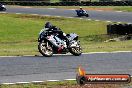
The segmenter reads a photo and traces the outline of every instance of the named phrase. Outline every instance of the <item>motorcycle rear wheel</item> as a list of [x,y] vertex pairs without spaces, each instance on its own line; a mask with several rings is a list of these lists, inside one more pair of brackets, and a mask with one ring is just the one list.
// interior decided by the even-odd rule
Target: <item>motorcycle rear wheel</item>
[[77,16],[80,17],[81,17],[81,14],[77,13]]
[[39,51],[43,56],[50,57],[53,55],[53,50],[50,44],[49,45],[47,41],[46,43],[44,42],[39,42],[38,49]]
[[2,11],[6,11],[6,8],[3,8]]

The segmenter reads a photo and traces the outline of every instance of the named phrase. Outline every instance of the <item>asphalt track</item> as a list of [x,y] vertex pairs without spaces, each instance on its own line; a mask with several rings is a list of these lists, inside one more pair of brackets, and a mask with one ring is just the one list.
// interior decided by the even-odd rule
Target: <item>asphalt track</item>
[[36,81],[55,80],[72,79],[76,79],[75,78],[77,72],[77,68],[80,66],[82,66],[87,72],[88,73],[111,73],[116,74],[116,73],[120,74],[122,73],[131,74],[132,76],[132,56],[131,52],[126,52],[128,53],[105,53],[87,54],[83,54],[82,56],[62,55],[56,55],[52,57],[33,56],[15,57],[0,57],[0,83],[19,82],[27,82]]
[[[33,14],[48,15],[55,16],[59,16],[72,17],[76,17],[76,13],[75,10],[58,9],[52,8],[30,8],[14,7],[7,7],[7,11],[5,12],[14,13],[18,13]],[[108,21],[119,22],[123,22],[132,23],[132,12],[120,12],[104,11],[88,11],[89,15],[91,16],[87,18],[85,17],[86,19],[90,18],[88,19],[101,20]]]
[[[132,75],[132,63],[131,65],[132,60],[132,56],[131,52],[127,52],[125,53],[113,53],[87,54],[77,57],[78,56],[66,55],[57,55],[49,58],[40,56],[35,57],[35,56],[14,57],[0,57],[0,83],[19,82],[26,82],[37,81],[54,80],[73,79],[75,79],[76,73],[78,66],[81,66],[86,69],[87,73],[112,73],[114,74],[119,73],[119,74],[123,73],[130,74]],[[7,7],[7,11],[5,12],[13,13],[17,13],[36,14],[47,15],[58,16],[75,17],[76,14],[75,14],[73,10],[54,9],[34,8],[12,8]],[[105,20],[121,22],[127,22],[132,23],[132,13],[124,12],[112,12],[94,11],[89,11],[90,17],[88,18],[100,20]]]

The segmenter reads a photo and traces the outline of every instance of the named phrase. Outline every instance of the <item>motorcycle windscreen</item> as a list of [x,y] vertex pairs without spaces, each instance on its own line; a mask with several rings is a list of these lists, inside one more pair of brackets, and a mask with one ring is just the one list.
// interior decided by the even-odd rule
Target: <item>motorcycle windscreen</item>
[[78,37],[78,35],[74,33],[70,33],[69,36],[70,34],[69,40],[73,40]]

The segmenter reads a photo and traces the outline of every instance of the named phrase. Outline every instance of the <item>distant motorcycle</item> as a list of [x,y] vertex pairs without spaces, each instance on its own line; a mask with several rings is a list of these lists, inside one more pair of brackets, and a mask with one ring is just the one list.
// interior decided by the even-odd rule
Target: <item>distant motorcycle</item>
[[73,33],[68,34],[66,35],[69,41],[69,43],[67,46],[66,42],[67,41],[63,39],[63,40],[59,38],[57,33],[53,33],[53,32],[48,30],[45,28],[46,29],[42,29],[39,34],[38,41],[39,42],[38,47],[39,52],[44,56],[49,57],[53,55],[54,54],[65,54],[69,52],[74,55],[77,56],[81,55],[82,54],[82,50],[78,39],[79,36],[77,34]]
[[89,17],[89,13],[88,15],[87,11],[84,10],[84,12],[82,12],[79,10],[75,10],[78,16],[79,17],[84,16]]
[[6,6],[2,4],[0,4],[0,11],[6,11]]

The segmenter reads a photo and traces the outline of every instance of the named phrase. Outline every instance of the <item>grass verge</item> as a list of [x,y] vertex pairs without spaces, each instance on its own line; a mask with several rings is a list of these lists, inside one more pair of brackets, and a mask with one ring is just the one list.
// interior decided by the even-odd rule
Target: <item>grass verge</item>
[[[91,10],[97,10],[110,11],[121,11],[128,12],[132,12],[132,8],[131,10],[132,6],[81,6],[82,7],[84,8],[82,9]],[[79,9],[80,6],[62,6],[59,6],[55,7],[51,7],[54,8],[58,8],[71,9]]]
[[119,88],[130,87],[131,86],[131,82],[130,84],[87,84],[83,86],[79,86],[76,82],[77,81],[61,81],[57,82],[50,82],[36,83],[25,84],[21,84],[7,85],[0,85],[0,88]]
[[[132,12],[132,8],[131,10],[132,6],[81,6],[82,7],[84,8],[82,9],[89,10],[97,10],[110,11],[121,11],[128,12]],[[31,7],[40,8],[54,8],[67,9],[79,9],[80,6],[35,6],[31,6]],[[18,7],[16,6],[11,6],[14,7]],[[25,6],[21,6],[19,7],[23,7]]]
[[106,26],[108,23],[101,21],[92,21],[76,19],[67,18],[49,17],[43,16],[20,14],[22,15],[10,14],[0,14],[0,24],[1,22],[0,29],[0,55],[38,55],[39,53],[37,47],[37,40],[39,31],[43,28],[45,22],[49,21],[51,22],[58,27],[59,27],[66,33],[77,33],[80,37],[81,44],[83,48],[83,51],[86,52],[111,51],[122,51],[127,50],[131,51],[132,49],[132,44],[131,46],[132,41],[127,41],[113,42],[109,42],[105,43],[104,41],[109,39],[113,37],[114,36],[110,36],[106,35]]

